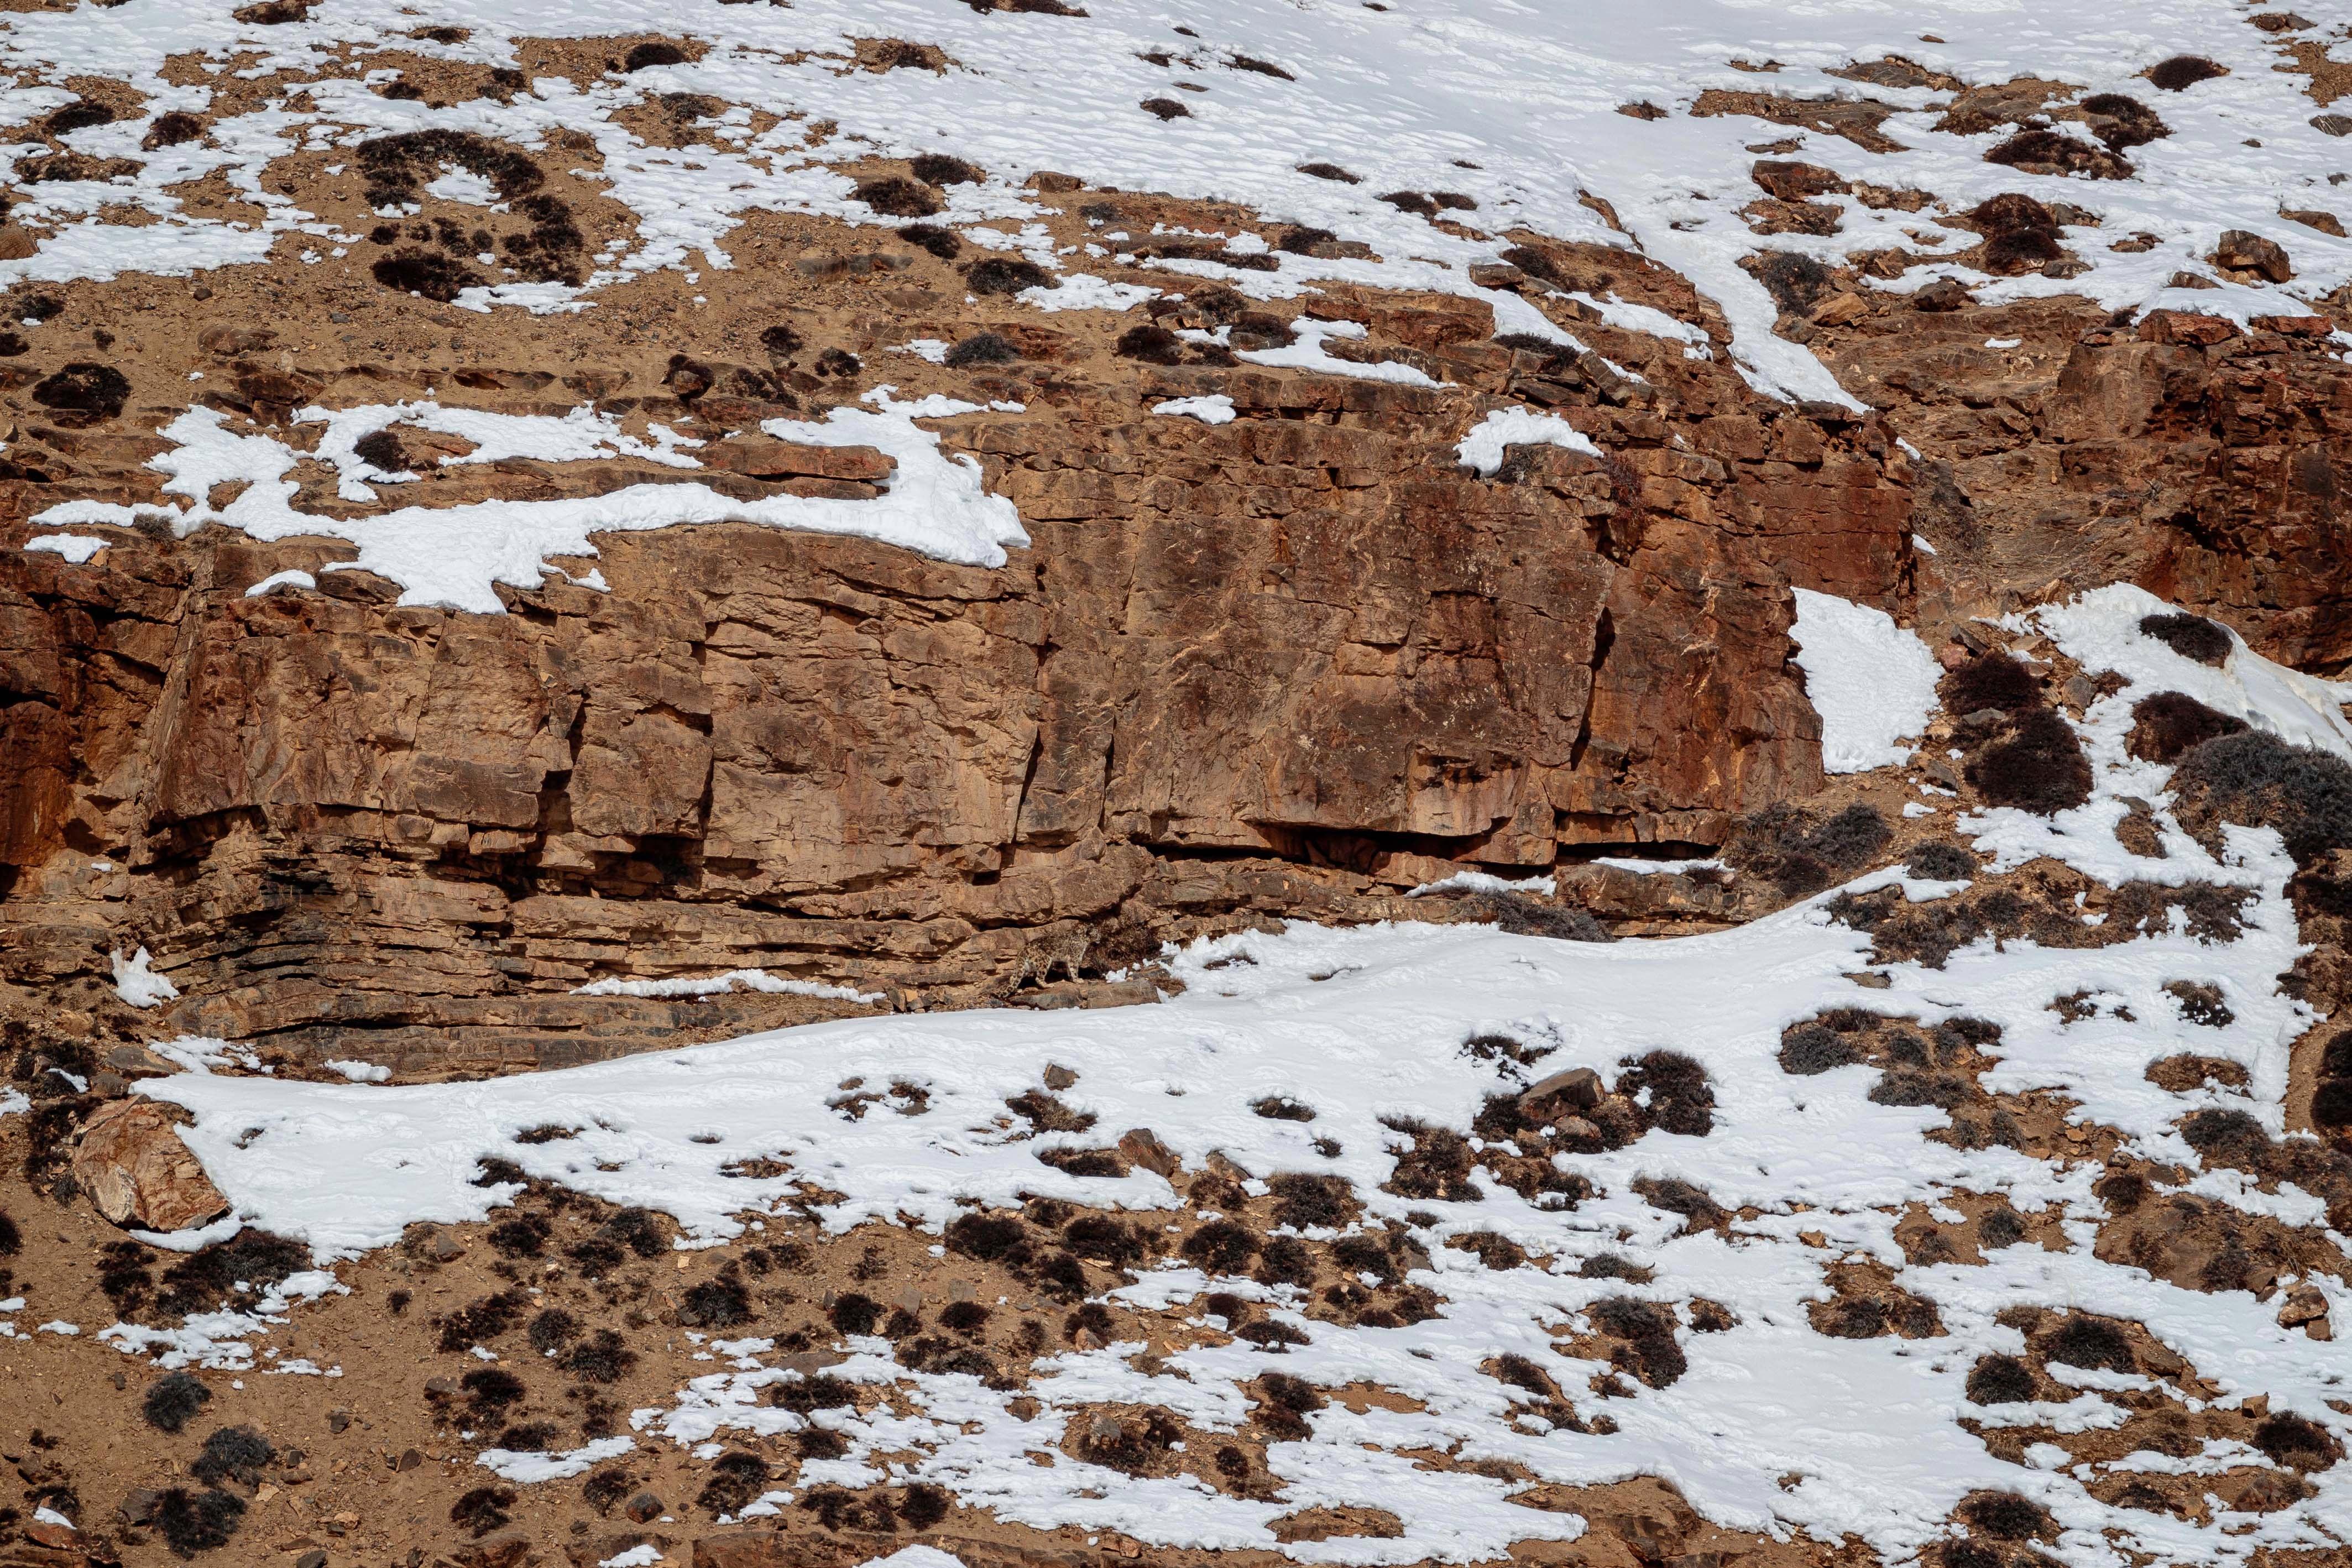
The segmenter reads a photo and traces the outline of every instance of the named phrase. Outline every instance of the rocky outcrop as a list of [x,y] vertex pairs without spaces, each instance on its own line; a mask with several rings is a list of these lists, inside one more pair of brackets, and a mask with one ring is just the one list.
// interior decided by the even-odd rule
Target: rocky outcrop
[[[1721,843],[1736,816],[1819,786],[1818,724],[1788,659],[1790,584],[1893,605],[1909,585],[1907,465],[1879,420],[1763,400],[1717,360],[1593,321],[1578,325],[1610,358],[1496,344],[1486,310],[1454,300],[1339,291],[1311,309],[1370,329],[1356,353],[1406,359],[1445,384],[1423,387],[1292,370],[1140,363],[1068,326],[1030,363],[988,367],[973,388],[1027,406],[942,426],[1018,510],[1034,543],[1000,569],[947,565],[883,544],[733,524],[602,537],[605,594],[551,576],[494,616],[404,606],[367,574],[320,572],[318,593],[247,595],[272,572],[323,566],[334,546],[261,544],[226,530],[116,541],[85,565],[37,552],[4,558],[11,726],[24,737],[0,841],[16,870],[4,963],[18,983],[66,980],[135,935],[184,994],[156,1026],[274,1043],[308,1059],[360,1054],[412,1069],[571,1061],[646,1043],[857,1009],[841,998],[740,996],[706,1002],[567,994],[588,981],[754,968],[853,985],[900,1006],[974,1000],[1132,965],[1170,936],[1275,914],[1365,919],[1410,912],[1399,894],[1464,866],[1527,872],[1607,850],[1668,853]],[[1458,466],[1453,447],[1490,408],[1530,405],[1569,411],[1608,457],[1521,447],[1492,479]],[[142,444],[111,453],[58,433],[61,472],[10,485],[18,517],[68,493],[136,500],[155,494]],[[610,485],[590,464],[435,479],[542,497]],[[1609,258],[1615,288],[1703,314],[1679,280]],[[1219,426],[1149,413],[1155,402],[1219,394],[1240,416]],[[716,438],[728,409],[653,397],[634,405]],[[854,482],[871,467],[783,463],[751,441],[734,469],[824,468],[813,483]],[[1568,283],[1597,258],[1560,247],[1545,268]],[[1661,895],[1627,888],[1614,914],[1638,919]]]

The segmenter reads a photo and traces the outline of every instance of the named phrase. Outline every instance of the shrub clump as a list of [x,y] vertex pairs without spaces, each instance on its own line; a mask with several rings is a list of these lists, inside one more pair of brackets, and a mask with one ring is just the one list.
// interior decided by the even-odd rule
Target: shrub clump
[[511,1516],[508,1510],[516,1500],[515,1490],[507,1487],[488,1486],[474,1489],[463,1494],[449,1509],[448,1518],[477,1539],[488,1534],[511,1521]]
[[2172,776],[2178,816],[2193,830],[2211,830],[2222,820],[2278,829],[2297,863],[2306,868],[2335,848],[2352,844],[2352,765],[2316,749],[2296,747],[2266,733],[2251,731],[2207,741],[2185,753]]
[[1794,1026],[1785,1033],[1778,1059],[1783,1070],[1793,1076],[1817,1076],[1842,1067],[1864,1062],[1867,1057],[1860,1047],[1821,1022],[1815,1021]]
[[2342,1447],[2329,1432],[2304,1416],[2289,1412],[2281,1412],[2266,1416],[2254,1429],[2252,1444],[2274,1462],[2301,1472],[2326,1469],[2342,1458]]
[[972,264],[963,272],[967,286],[973,294],[982,296],[1015,294],[1027,289],[1058,287],[1057,282],[1037,264],[1024,258],[991,255]]
[[178,1433],[212,1397],[210,1388],[191,1373],[182,1371],[168,1373],[151,1385],[142,1401],[142,1415],[151,1425],[166,1433]]
[[153,1520],[156,1529],[172,1550],[184,1557],[226,1545],[237,1530],[247,1507],[242,1498],[213,1487],[195,1493],[183,1488],[172,1488],[163,1493],[156,1505]]
[[692,58],[683,47],[667,40],[649,40],[636,45],[630,49],[623,61],[622,69],[630,73],[655,67],[691,63]]
[[95,362],[71,362],[37,384],[31,393],[36,402],[59,413],[78,415],[93,423],[111,419],[119,416],[131,388],[129,380],[115,367]]
[[1612,1360],[1652,1388],[1664,1388],[1677,1381],[1687,1370],[1687,1361],[1674,1337],[1675,1323],[1671,1312],[1660,1304],[1627,1297],[1612,1297],[1594,1303],[1588,1312],[1596,1328],[1624,1343],[1612,1353]]
[[2142,761],[2168,763],[2204,742],[2246,731],[2250,728],[2243,720],[2219,711],[2184,693],[2166,690],[2142,700],[2132,708],[2133,726],[2126,738],[2128,754]]
[[2166,645],[2180,656],[2216,668],[2223,665],[2235,645],[2227,630],[2219,624],[2202,616],[2186,613],[2156,614],[2142,618],[2137,626],[2143,634]]
[[482,284],[483,279],[471,268],[441,253],[410,248],[377,259],[370,269],[376,281],[383,287],[444,303],[454,300],[464,289]]
[[856,184],[850,193],[853,198],[887,216],[919,218],[943,211],[944,204],[937,192],[927,185],[897,174],[868,179]]
[[1958,845],[1940,840],[1921,845],[1913,850],[1906,862],[1906,870],[1912,878],[1938,881],[1951,881],[1973,879],[1980,868],[1975,854]]
[[2162,90],[2178,92],[2202,81],[2228,74],[2226,68],[2208,58],[2177,54],[2150,68],[2146,76],[2152,85]]
[[947,154],[930,153],[917,156],[909,162],[909,170],[915,180],[932,186],[982,183],[986,178],[984,171],[966,161]]
[[1989,1405],[2030,1402],[2034,1391],[2033,1374],[2025,1363],[2009,1355],[1992,1354],[1981,1358],[1971,1370],[1965,1384],[1968,1399],[1979,1405]]
[[935,225],[918,223],[904,226],[897,232],[905,243],[918,247],[941,260],[953,261],[961,253],[962,247],[960,237],[952,230]]
[[1114,351],[1118,355],[1143,363],[1168,365],[1177,364],[1182,357],[1183,342],[1171,330],[1154,323],[1143,323],[1129,329],[1117,341]]
[[2137,1370],[2137,1358],[2123,1327],[2111,1320],[2085,1314],[2074,1314],[2045,1338],[2040,1347],[2046,1361],[2087,1369],[2130,1373]]
[[1822,822],[1800,807],[1782,803],[1766,808],[1745,821],[1725,848],[1725,857],[1742,871],[1769,880],[1784,896],[1801,897],[1822,889],[1836,876],[1859,870],[1892,842],[1893,831],[1876,806],[1857,802]]
[[1994,649],[1980,654],[1946,674],[1938,682],[1938,696],[1948,711],[1958,718],[1988,708],[2013,713],[2041,704],[2041,684],[2022,664],[2005,651]]
[[191,1475],[208,1486],[218,1486],[224,1479],[234,1479],[248,1486],[258,1486],[261,1470],[276,1458],[276,1449],[262,1435],[247,1426],[221,1427],[208,1436],[198,1458],[191,1464]]
[[2048,708],[2035,707],[2019,716],[2006,736],[1983,749],[1966,764],[1966,778],[1991,805],[2013,807],[2045,816],[2081,805],[2089,798],[2093,782],[2091,768],[2072,726]]
[[999,333],[984,331],[958,342],[945,353],[944,363],[950,368],[967,368],[977,365],[997,364],[1017,362],[1022,356],[1017,347]]

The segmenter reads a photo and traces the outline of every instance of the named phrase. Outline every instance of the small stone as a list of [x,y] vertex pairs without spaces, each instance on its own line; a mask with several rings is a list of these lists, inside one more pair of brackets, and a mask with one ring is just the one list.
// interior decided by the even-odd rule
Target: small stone
[[1057,1064],[1049,1064],[1045,1069],[1043,1076],[1045,1088],[1057,1091],[1070,1088],[1077,1082],[1079,1075],[1076,1071]]
[[1172,1176],[1180,1167],[1181,1163],[1175,1153],[1150,1129],[1139,1128],[1130,1130],[1121,1135],[1118,1142],[1118,1151],[1131,1164],[1148,1170],[1165,1178]]
[[624,1506],[623,1511],[630,1520],[640,1524],[651,1521],[664,1513],[664,1504],[650,1489],[635,1494]]
[[1812,319],[1817,325],[1836,326],[1847,324],[1868,314],[1868,303],[1860,296],[1847,291],[1832,296],[1815,311]]
[[456,1237],[445,1231],[436,1231],[429,1246],[429,1253],[436,1260],[446,1262],[463,1256],[465,1249]]
[[328,1562],[327,1553],[321,1549],[313,1549],[299,1557],[296,1562],[296,1568],[325,1568]]
[[326,1418],[331,1433],[341,1434],[348,1428],[352,1419],[352,1413],[346,1407],[336,1407],[329,1412]]
[[2314,1286],[2305,1285],[2295,1287],[2288,1292],[2277,1316],[2276,1321],[2283,1327],[2295,1327],[2326,1318],[2328,1310],[2326,1296]]
[[1577,1067],[1552,1074],[1531,1086],[1519,1096],[1519,1106],[1527,1110],[1549,1103],[1578,1109],[1590,1109],[1599,1104],[1605,1091],[1599,1074],[1589,1067]]
[[1954,279],[1944,277],[1927,284],[1913,294],[1912,303],[1914,310],[1928,312],[1947,312],[1959,310],[1973,302],[1966,288]]
[[162,1494],[154,1489],[140,1488],[130,1492],[117,1509],[117,1517],[129,1525],[142,1525],[152,1521],[160,1506]]

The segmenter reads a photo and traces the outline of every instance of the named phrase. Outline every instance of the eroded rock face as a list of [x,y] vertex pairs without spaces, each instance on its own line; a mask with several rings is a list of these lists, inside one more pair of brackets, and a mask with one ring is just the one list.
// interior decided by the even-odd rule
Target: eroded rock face
[[[1245,366],[1146,364],[1106,352],[1127,319],[1024,339],[1031,360],[976,369],[975,392],[1026,404],[940,427],[1017,509],[1034,543],[999,569],[948,565],[888,545],[736,524],[601,537],[604,594],[551,576],[494,616],[397,605],[380,579],[320,571],[318,592],[246,594],[267,575],[332,558],[210,526],[184,541],[119,538],[89,563],[12,552],[0,569],[13,749],[0,849],[16,868],[6,964],[19,980],[70,977],[127,931],[158,952],[184,994],[171,1026],[410,1065],[563,1062],[658,1039],[849,1010],[840,1000],[572,998],[590,978],[772,966],[910,1001],[966,1001],[1149,957],[1164,938],[1263,914],[1393,915],[1406,888],[1464,865],[1533,869],[1602,847],[1717,845],[1734,816],[1819,786],[1818,721],[1787,661],[1791,584],[1895,605],[1911,573],[1906,461],[1875,419],[1762,400],[1723,364],[1596,324],[1614,364],[1496,343],[1483,307],[1364,291],[1314,306],[1369,327],[1364,355],[1403,357],[1445,385],[1427,387]],[[104,448],[59,435],[61,474],[9,486],[19,518],[67,493],[129,500],[155,495],[151,441]],[[1611,456],[1522,447],[1493,479],[1459,466],[1453,447],[1492,407],[1562,408]],[[612,476],[540,464],[446,470],[456,497],[599,493]],[[727,473],[879,478],[869,453],[811,460],[731,440]],[[1702,311],[1675,279],[1612,258],[1613,286]],[[728,410],[655,394],[635,405],[715,438]],[[1223,395],[1239,416],[1218,426],[1148,412],[1158,401]],[[1595,261],[1563,247],[1546,267],[1567,282]]]

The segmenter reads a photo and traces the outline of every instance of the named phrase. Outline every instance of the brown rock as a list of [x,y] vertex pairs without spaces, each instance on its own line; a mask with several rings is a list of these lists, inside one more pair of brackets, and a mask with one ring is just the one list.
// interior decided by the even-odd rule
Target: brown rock
[[2274,241],[2242,230],[2224,231],[2210,259],[2213,265],[2226,271],[2252,273],[2273,284],[2289,281],[2295,274],[2284,249]]
[[2235,324],[2221,318],[2175,310],[2150,311],[2137,329],[2143,341],[2177,345],[2204,347],[2225,342],[2241,334]]
[[2333,1339],[2326,1298],[2316,1287],[2302,1284],[2289,1289],[2275,1319],[2282,1327],[2303,1327],[2308,1338],[2317,1340]]
[[895,460],[873,448],[856,447],[822,447],[797,445],[761,436],[739,436],[710,443],[695,453],[698,459],[709,467],[763,479],[805,477],[877,483],[888,479],[895,471]]
[[150,1100],[116,1100],[102,1107],[88,1122],[72,1161],[73,1173],[105,1218],[118,1225],[134,1224],[157,1232],[171,1232],[205,1222],[226,1209],[227,1204],[183,1142],[165,1107]]
[[1588,1110],[1599,1104],[1605,1092],[1600,1075],[1590,1067],[1578,1067],[1559,1071],[1535,1083],[1519,1096],[1519,1105],[1529,1111],[1554,1106],[1565,1110]]
[[1833,171],[1819,165],[1800,162],[1760,159],[1751,166],[1751,179],[1770,195],[1785,202],[1801,202],[1823,194],[1846,192],[1849,182]]
[[1121,1135],[1118,1142],[1118,1152],[1132,1164],[1150,1171],[1165,1178],[1171,1177],[1181,1166],[1179,1158],[1150,1129],[1131,1129]]

